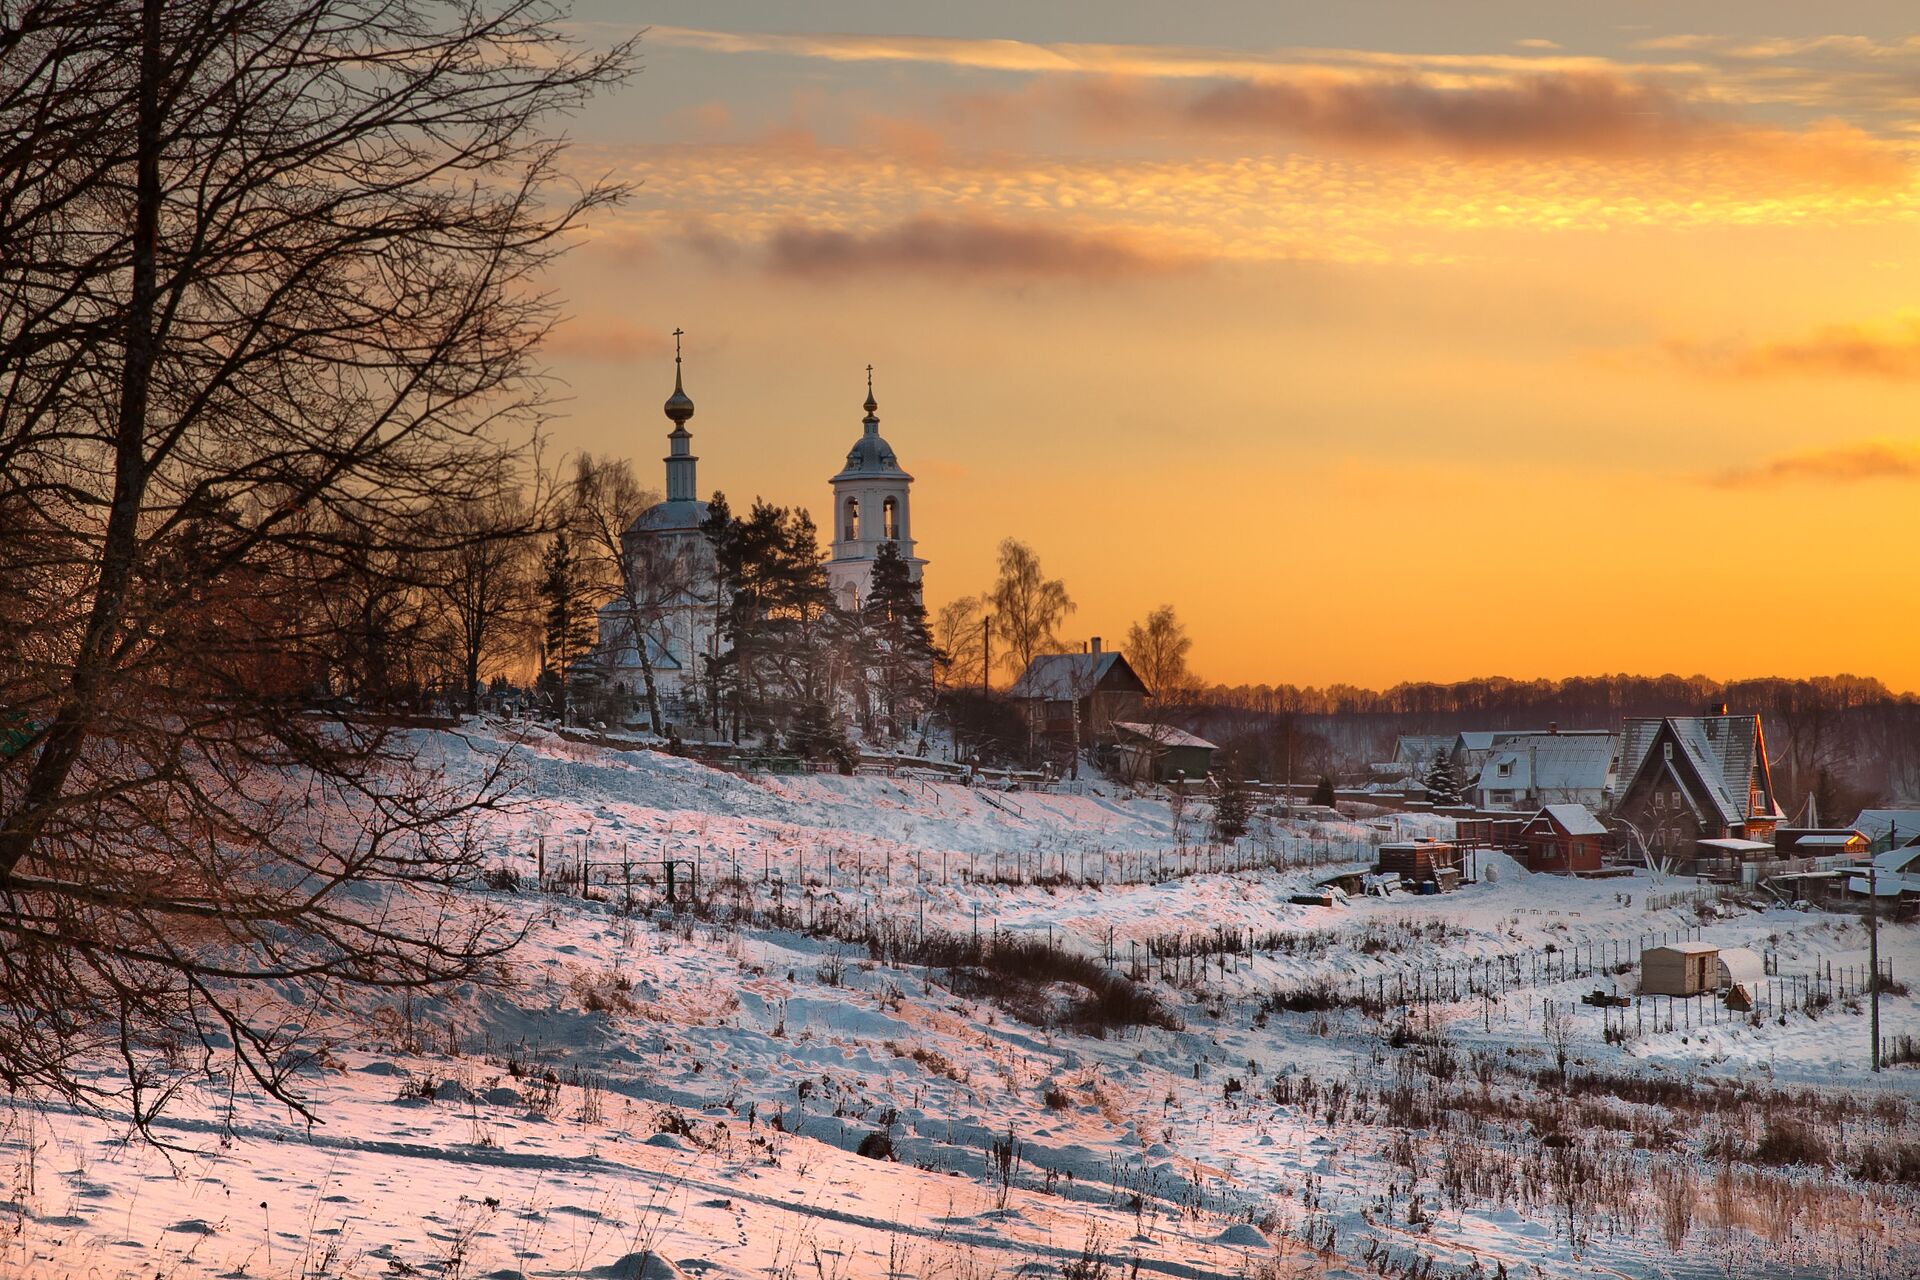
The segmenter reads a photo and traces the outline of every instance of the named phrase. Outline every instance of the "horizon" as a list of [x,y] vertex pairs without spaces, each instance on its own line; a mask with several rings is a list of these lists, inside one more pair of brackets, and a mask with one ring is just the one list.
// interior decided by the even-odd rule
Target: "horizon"
[[[1491,3],[1445,19],[1405,3],[1296,14],[1254,6],[1078,15],[1032,6],[696,5],[673,0],[648,7],[643,72],[577,120],[575,169],[640,183],[627,206],[598,219],[553,279],[569,313],[548,354],[570,400],[551,432],[559,450],[617,454],[657,487],[675,328],[684,328],[700,489],[822,510],[837,461],[857,434],[870,361],[884,429],[911,473],[930,606],[986,588],[1001,537],[1027,542],[1080,603],[1065,631],[1114,638],[1160,603],[1174,604],[1195,639],[1193,666],[1211,681],[1381,685],[1483,671],[1714,670],[1736,678],[1872,670],[1892,688],[1920,689],[1920,599],[1900,590],[1892,548],[1920,543],[1920,439],[1909,424],[1920,359],[1915,107],[1897,88],[1920,64],[1895,5],[1850,6],[1845,23],[1792,4],[1684,4],[1597,13]],[[576,13],[577,31],[605,42],[639,24],[625,6],[597,0]]]

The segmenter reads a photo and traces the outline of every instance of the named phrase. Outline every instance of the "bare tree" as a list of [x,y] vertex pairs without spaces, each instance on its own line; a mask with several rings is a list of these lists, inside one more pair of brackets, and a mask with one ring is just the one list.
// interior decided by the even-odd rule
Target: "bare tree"
[[701,539],[628,538],[627,532],[636,518],[660,499],[658,494],[640,487],[627,461],[583,455],[578,460],[572,493],[570,522],[576,530],[582,554],[591,564],[590,578],[599,603],[614,603],[621,628],[620,642],[609,646],[607,636],[601,636],[603,656],[619,654],[630,646],[641,672],[650,728],[657,734],[664,731],[653,653],[665,620],[676,611],[694,606],[697,574],[691,559],[707,549]]
[[[473,787],[441,780],[393,733],[312,696],[338,640],[311,603],[316,569],[441,554],[473,539],[461,530],[434,534],[428,512],[490,491],[514,466],[542,412],[534,350],[554,313],[536,278],[584,216],[619,192],[562,182],[550,121],[625,74],[631,46],[585,54],[571,45],[542,0],[119,0],[22,0],[0,4],[0,577],[0,617],[33,620],[0,638],[0,704],[29,729],[0,766],[0,1083],[151,1117],[187,1069],[225,1066],[298,1106],[291,1076],[332,1018],[365,1008],[353,989],[411,988],[486,977],[512,936],[500,913],[460,904],[447,891],[478,868],[475,821],[504,794],[498,765]],[[90,1070],[100,1053],[118,1055],[120,1073]]]
[[1002,660],[1016,677],[1026,669],[1035,655],[1058,646],[1057,629],[1062,619],[1076,607],[1061,580],[1045,578],[1037,555],[1025,545],[1010,537],[1000,544],[998,577],[991,598],[999,633],[1005,645]]
[[945,603],[936,611],[933,628],[935,642],[944,658],[936,667],[936,675],[943,689],[976,688],[981,684],[986,653],[983,625],[986,621],[985,600],[976,596],[963,596]]
[[438,602],[460,666],[463,707],[470,712],[477,710],[479,684],[488,670],[531,647],[536,613],[533,586],[534,536],[538,523],[525,496],[511,489],[450,503],[432,517],[440,540],[451,544],[427,574],[427,589]]

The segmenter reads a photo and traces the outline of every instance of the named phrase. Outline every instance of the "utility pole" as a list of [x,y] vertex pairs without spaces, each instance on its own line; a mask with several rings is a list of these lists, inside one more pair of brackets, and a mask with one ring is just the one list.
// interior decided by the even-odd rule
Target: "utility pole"
[[992,619],[988,614],[981,619],[983,660],[981,690],[983,698],[989,696],[989,682],[991,666],[990,631]]
[[1880,1013],[1880,994],[1877,935],[1877,865],[1870,854],[1868,869],[1869,899],[1868,915],[1870,948],[1871,1059],[1872,1071],[1878,1073],[1881,1069]]

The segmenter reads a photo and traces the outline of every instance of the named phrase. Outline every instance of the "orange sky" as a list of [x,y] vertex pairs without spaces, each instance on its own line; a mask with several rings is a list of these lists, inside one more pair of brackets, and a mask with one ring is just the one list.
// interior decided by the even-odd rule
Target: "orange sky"
[[[1194,665],[1208,680],[1320,684],[1629,671],[1741,676],[1849,671],[1920,689],[1920,257],[1920,41],[1900,35],[1901,6],[1858,6],[1841,37],[1801,5],[1620,5],[1640,26],[1498,3],[1445,30],[1421,30],[1425,6],[1366,3],[1285,32],[1257,5],[1158,30],[1140,13],[1106,21],[1031,6],[742,5],[650,5],[644,73],[577,123],[574,165],[640,183],[626,207],[600,219],[552,280],[572,314],[549,353],[570,398],[552,433],[558,448],[618,452],[657,484],[674,326],[684,326],[701,488],[824,509],[830,476],[859,431],[864,365],[873,362],[883,430],[915,477],[914,521],[932,603],[986,588],[1000,538],[1028,541],[1080,603],[1065,632],[1117,639],[1155,604],[1173,603],[1195,636]],[[627,6],[609,0],[580,12],[589,40],[634,25]]]

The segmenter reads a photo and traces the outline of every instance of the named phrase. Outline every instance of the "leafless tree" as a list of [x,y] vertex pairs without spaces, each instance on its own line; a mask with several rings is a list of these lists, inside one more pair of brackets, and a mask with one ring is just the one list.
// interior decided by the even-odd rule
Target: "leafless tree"
[[986,643],[982,631],[986,618],[986,601],[976,596],[963,596],[943,604],[935,613],[932,629],[935,641],[944,657],[936,667],[936,677],[942,690],[978,688],[981,682],[986,654]]
[[[700,539],[629,538],[626,533],[636,518],[659,500],[659,494],[641,488],[626,461],[582,455],[577,462],[569,515],[584,557],[588,561],[597,604],[615,603],[626,646],[630,645],[639,665],[651,729],[656,735],[664,730],[651,641],[659,635],[666,620],[676,612],[705,602],[693,599],[698,575],[692,559],[706,550]],[[620,651],[602,637],[603,653]]]
[[537,611],[533,587],[536,532],[541,524],[525,494],[511,488],[448,503],[433,515],[438,540],[450,544],[426,573],[426,590],[439,606],[444,626],[460,664],[462,704],[469,712],[477,710],[480,681],[490,668],[495,670],[528,651],[535,640]]
[[1035,655],[1058,646],[1057,629],[1064,616],[1075,608],[1062,580],[1046,578],[1034,551],[1011,537],[1000,544],[998,576],[991,598],[998,632],[1004,643],[1002,660],[1016,677],[1026,669]]
[[[537,276],[587,214],[619,192],[564,181],[552,121],[625,73],[631,47],[585,53],[569,43],[543,0],[0,0],[0,591],[0,674],[0,706],[18,730],[0,767],[0,1083],[151,1117],[190,1068],[227,1069],[298,1105],[291,1075],[335,1018],[366,1010],[367,992],[485,978],[512,935],[501,917],[449,892],[478,869],[477,820],[505,791],[498,765],[475,787],[450,783],[414,758],[415,744],[312,695],[339,642],[312,601],[315,573],[451,552],[470,535],[434,532],[428,512],[490,491],[514,466],[542,412],[534,349],[554,314]],[[119,1057],[118,1076],[91,1070],[102,1052]]]

